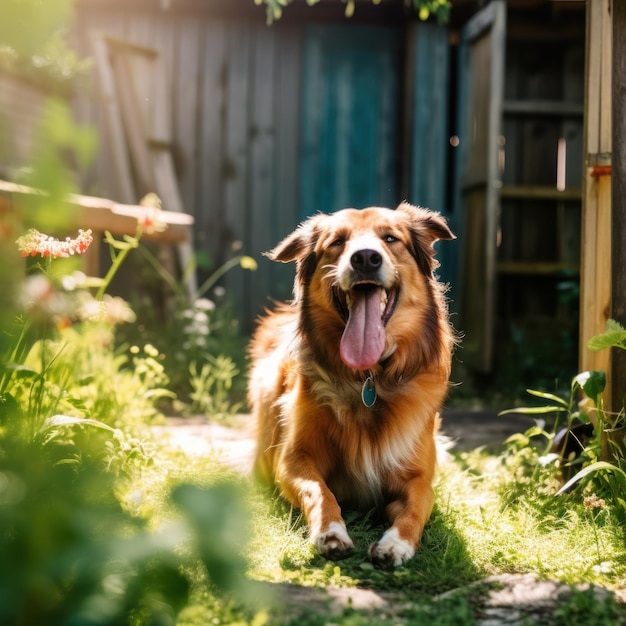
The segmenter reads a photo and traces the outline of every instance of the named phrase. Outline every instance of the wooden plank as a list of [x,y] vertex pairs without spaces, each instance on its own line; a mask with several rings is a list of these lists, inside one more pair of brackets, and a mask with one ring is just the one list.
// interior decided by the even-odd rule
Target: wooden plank
[[561,273],[574,274],[578,274],[579,268],[578,264],[556,263],[526,262],[518,262],[513,261],[509,262],[501,262],[497,263],[496,268],[497,272],[501,274],[518,275],[552,275]]
[[533,99],[527,99],[523,100],[505,100],[503,106],[504,114],[540,116],[556,116],[560,118],[566,116],[582,117],[583,113],[583,104],[577,102],[558,100],[554,101]]
[[[231,28],[228,33],[227,51],[228,67],[226,100],[228,104],[225,123],[226,128],[225,155],[225,221],[223,234],[230,248],[229,253],[240,252],[245,243],[245,225],[249,215],[250,196],[249,189],[249,144],[250,130],[249,105],[251,94],[250,70],[252,35],[250,24],[238,23]],[[229,297],[232,298],[242,312],[249,310],[251,301],[246,293],[244,281],[240,273],[231,272],[225,279]]]
[[196,239],[198,246],[208,253],[214,264],[219,265],[225,260],[227,243],[223,235],[224,215],[224,154],[226,103],[225,83],[226,73],[226,58],[225,53],[227,24],[220,22],[210,22],[205,25],[203,32],[204,45],[201,74],[200,137],[197,183],[196,220],[197,220]]
[[135,192],[140,195],[133,200],[138,201],[143,195],[156,189],[156,177],[151,165],[151,151],[146,141],[149,131],[146,125],[149,120],[141,105],[142,100],[139,96],[141,92],[135,81],[131,66],[132,61],[129,57],[129,50],[118,49],[115,45],[113,49],[109,48],[110,62],[116,86],[116,96],[119,103],[125,137],[136,177]]
[[108,48],[102,34],[94,34],[93,43],[102,104],[105,110],[105,121],[108,131],[108,140],[106,144],[112,152],[119,197],[123,202],[131,202],[136,201],[136,191],[130,174],[131,170],[121,112],[114,78],[110,63]]
[[602,79],[601,64],[601,53],[602,47],[599,43],[602,38],[602,26],[603,0],[593,0],[587,3],[586,22],[586,51],[585,74],[587,85],[585,92],[585,149],[588,154],[598,154],[600,150],[599,142],[600,136],[598,131],[600,127],[600,100],[595,96],[600,92]]
[[168,93],[168,98],[175,93],[173,112],[174,127],[173,136],[176,140],[176,148],[180,163],[178,180],[182,199],[184,206],[194,206],[196,191],[196,178],[199,173],[197,167],[199,156],[199,93],[201,86],[200,67],[201,45],[201,21],[191,18],[180,18],[175,25],[177,37],[175,47],[176,52],[173,79],[174,90]]
[[477,12],[465,26],[463,35],[468,41],[480,39],[487,31],[491,30],[493,24],[497,18],[497,11],[498,13],[497,3],[493,3],[478,12]]
[[408,185],[408,201],[425,206],[446,215],[450,211],[446,204],[446,177],[442,175],[446,168],[448,145],[446,140],[448,127],[448,100],[449,62],[448,30],[432,23],[413,24],[409,34],[409,39],[412,49],[409,61],[411,65],[409,82],[407,86],[410,90],[409,105],[410,117],[408,123],[411,130],[410,149],[410,169]]
[[[144,125],[146,129],[151,128],[154,120],[153,100],[155,85],[153,68],[155,60],[160,57],[159,49],[161,45],[157,33],[158,16],[153,13],[129,12],[127,18],[127,24],[125,39],[135,45],[134,52],[132,46],[118,49],[119,43],[111,42],[112,46],[129,61],[133,84],[136,94],[140,99],[138,103],[145,118]],[[145,53],[147,48],[151,48],[155,54],[149,55]]]
[[[604,331],[607,321],[611,315],[612,247],[611,233],[612,223],[612,203],[611,176],[603,176],[598,178],[596,183],[595,214],[595,229],[591,232],[595,235],[595,239],[585,239],[583,245],[586,262],[591,263],[592,283],[587,286],[593,296],[593,303],[589,310],[585,312],[589,317],[589,322],[585,324],[587,335],[584,339],[584,350],[589,353],[586,344],[589,338]],[[608,374],[611,370],[611,351],[605,351],[592,353],[590,368],[584,368],[604,371]],[[607,391],[607,409],[610,410],[610,399],[612,383],[609,379]]]
[[473,17],[462,32],[460,55],[460,76],[459,95],[464,118],[459,120],[459,134],[462,150],[457,151],[458,176],[457,183],[461,188],[461,196],[456,198],[459,212],[464,216],[460,316],[461,330],[465,333],[464,348],[464,361],[478,370],[491,371],[494,353],[496,259],[498,219],[500,205],[501,171],[501,156],[499,142],[502,120],[502,104],[504,93],[504,60],[506,20],[506,3],[499,1],[490,4]]
[[147,48],[149,47],[156,51],[155,44],[155,27],[156,21],[153,13],[141,11],[133,12],[127,12],[127,23],[125,32],[123,37],[128,41],[140,46]]
[[140,56],[144,56],[150,60],[155,60],[159,55],[158,51],[151,47],[145,46],[129,40],[107,34],[106,36],[106,40],[109,47],[115,50],[128,53],[132,56],[138,55]]
[[[383,85],[379,91],[378,122],[377,148],[378,158],[373,161],[378,166],[375,171],[377,186],[374,198],[376,204],[394,207],[406,196],[400,192],[400,181],[399,168],[397,163],[399,150],[401,121],[398,111],[398,105],[402,94],[400,65],[403,52],[402,41],[403,32],[399,30],[390,30],[380,38],[386,41],[384,53],[379,56],[378,67],[378,77],[374,78],[374,83]],[[359,98],[357,93],[357,109]],[[373,82],[371,77],[368,82]]]
[[[584,158],[584,120],[570,117],[563,120],[561,132],[563,155],[565,171],[564,182],[566,189],[574,188],[582,191],[582,182]],[[579,99],[584,96],[584,86],[579,81],[584,81],[584,74],[579,69],[585,52],[577,47],[571,47],[565,54],[564,97],[575,99]],[[573,76],[580,76],[579,80],[574,80]]]
[[[274,228],[270,220],[274,203],[274,180],[272,172],[276,156],[275,127],[283,122],[275,118],[276,76],[276,32],[261,25],[256,29],[252,52],[251,77],[254,87],[254,105],[251,116],[250,175],[250,211],[247,221],[248,231],[245,235],[245,251],[249,253],[271,249],[277,243],[274,239]],[[259,262],[259,268],[254,276],[249,272],[245,272],[245,280],[250,298],[249,309],[255,317],[263,311],[259,306],[271,291],[270,279],[272,262],[263,257]]]
[[[405,87],[407,94],[406,144],[405,149],[406,176],[404,197],[414,204],[425,206],[441,213],[446,217],[453,232],[457,232],[457,216],[448,204],[448,181],[444,173],[447,169],[450,130],[448,117],[449,113],[450,51],[448,28],[429,22],[413,24],[408,31],[407,73]],[[441,281],[450,285],[448,296],[454,307],[458,309],[458,245],[446,243],[438,247],[438,259],[441,265],[438,271]]]
[[[626,2],[614,2],[612,6],[613,33],[612,46],[612,212],[611,226],[612,242],[611,317],[626,328],[626,138],[626,121],[623,114],[626,109]],[[623,413],[626,407],[626,350],[613,348],[611,373],[612,389],[610,410]]]
[[613,111],[612,107],[605,104],[612,102],[613,93],[612,82],[612,73],[610,69],[613,63],[612,50],[612,39],[615,35],[612,25],[612,8],[613,0],[601,0],[602,10],[601,17],[602,23],[601,44],[600,48],[601,52],[601,79],[600,96],[601,100],[600,117],[599,153],[612,153],[613,131],[612,119]]
[[[580,263],[580,254],[582,238],[581,228],[584,151],[584,121],[575,117],[565,117],[562,122],[561,134],[556,158],[561,160],[557,165],[557,187],[564,184],[565,190],[574,189],[580,191],[580,199],[576,202],[558,202],[558,233],[557,246],[559,261],[567,263]],[[569,101],[578,102],[584,107],[585,74],[579,70],[584,63],[584,45],[571,45],[564,48],[563,55],[563,97]]]
[[[328,197],[323,206],[319,206],[318,210],[326,212],[336,211],[348,207],[362,208],[365,204],[351,194],[350,177],[351,170],[355,165],[351,160],[352,152],[349,148],[351,130],[353,102],[355,97],[355,68],[349,61],[341,58],[341,50],[331,62],[336,63],[337,71],[330,76],[331,89],[327,103],[327,110],[335,117],[335,121],[325,125],[324,140],[322,148],[325,152],[322,163],[331,164],[332,160],[328,156],[329,151],[334,152],[334,192],[333,197]],[[329,72],[328,55],[326,59],[326,67],[321,71]],[[371,131],[371,127],[364,127],[363,134]],[[322,185],[323,177],[317,182]],[[344,32],[344,37],[348,36],[348,32]],[[357,190],[362,194],[362,189]],[[335,129],[331,130],[335,124]]]
[[[276,89],[275,114],[276,154],[273,185],[275,201],[270,216],[272,228],[272,241],[269,247],[273,247],[296,226],[300,220],[299,193],[300,119],[302,88],[302,44],[303,26],[296,24],[279,23],[275,25],[277,35],[276,44]],[[269,273],[271,289],[259,299],[259,306],[267,305],[270,298],[285,300],[291,298],[294,272],[294,268],[289,264],[271,263]],[[254,256],[261,262],[259,253],[266,250],[252,250]]]
[[[304,37],[303,58],[302,125],[301,155],[299,159],[300,165],[300,218],[305,219],[321,209],[322,201],[322,191],[317,183],[316,177],[312,173],[319,170],[321,163],[321,143],[323,108],[320,104],[322,96],[323,82],[322,61],[323,51],[321,41],[311,33],[311,27],[307,27]],[[326,185],[331,186],[332,179],[326,179]]]
[[[95,58],[94,69],[94,93],[85,93],[85,106],[78,107],[79,121],[96,125],[99,134],[100,140],[94,163],[90,170],[88,180],[83,181],[82,189],[96,189],[98,193],[124,201],[126,192],[121,188],[111,141],[105,139],[109,134],[109,125],[106,104],[103,100],[100,83],[98,59]],[[77,15],[80,19],[75,29],[79,32],[79,46],[78,53],[83,57],[95,57],[94,44],[97,37],[101,37],[104,33],[120,35],[124,26],[124,16],[108,13],[94,13],[77,11]]]
[[[162,141],[164,145],[169,147],[164,149],[154,145],[149,151],[155,182],[156,191],[166,209],[177,212],[184,212],[184,206],[173,161],[172,144],[171,113],[168,82],[162,57],[158,57],[155,61],[152,75],[155,87],[155,100],[157,104],[154,109],[154,135]],[[192,240],[190,239],[177,245],[182,274],[188,276],[186,285],[188,294],[191,298],[195,297],[197,284],[195,271],[189,271],[194,265],[194,253]]]
[[506,185],[501,188],[500,192],[501,198],[522,199],[553,200],[571,201],[580,200],[583,192],[579,189],[565,189],[561,191],[554,187],[537,186],[527,185]]
[[[591,177],[590,168],[586,168],[587,172],[581,224],[583,235],[581,254],[580,332],[579,351],[579,367],[580,371],[593,370],[600,370],[607,371],[608,363],[606,359],[608,352],[590,352],[587,347],[587,341],[595,334],[601,332],[601,316],[609,314],[609,300],[602,294],[601,287],[606,281],[602,276],[598,285],[596,273],[598,266],[597,262],[598,252],[598,231],[604,234],[604,228],[598,228],[598,221],[604,222],[603,216],[599,215],[599,208],[606,206],[605,184],[600,195],[599,181]],[[603,249],[605,254],[610,257],[610,252],[604,245]]]
[[586,78],[585,107],[587,112],[584,131],[585,175],[583,181],[583,191],[581,269],[579,369],[610,371],[610,351],[592,352],[586,347],[589,338],[603,331],[610,313],[611,293],[611,188],[610,169],[604,170],[604,175],[594,176],[594,165],[611,166],[610,112],[607,112],[611,86],[611,17],[609,0],[591,0],[587,3]]

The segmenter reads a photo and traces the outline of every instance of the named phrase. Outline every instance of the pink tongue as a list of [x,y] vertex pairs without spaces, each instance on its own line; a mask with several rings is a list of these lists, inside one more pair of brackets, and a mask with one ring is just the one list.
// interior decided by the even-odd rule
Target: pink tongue
[[354,369],[361,370],[369,369],[377,363],[385,349],[385,332],[380,309],[380,288],[355,288],[351,293],[352,301],[350,315],[341,340],[340,349],[340,355],[345,364]]

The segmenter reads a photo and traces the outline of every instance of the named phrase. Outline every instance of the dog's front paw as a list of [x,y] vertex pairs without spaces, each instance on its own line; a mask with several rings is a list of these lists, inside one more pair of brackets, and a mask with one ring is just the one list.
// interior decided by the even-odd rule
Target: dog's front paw
[[344,525],[337,522],[332,522],[326,531],[319,534],[311,538],[319,554],[329,559],[336,560],[347,557],[354,548],[354,544],[352,540],[349,536]]
[[373,564],[377,567],[386,569],[399,566],[404,562],[410,559],[415,553],[415,549],[406,541],[400,538],[396,528],[391,528],[384,533],[380,541],[373,543],[370,547],[368,553],[369,557]]

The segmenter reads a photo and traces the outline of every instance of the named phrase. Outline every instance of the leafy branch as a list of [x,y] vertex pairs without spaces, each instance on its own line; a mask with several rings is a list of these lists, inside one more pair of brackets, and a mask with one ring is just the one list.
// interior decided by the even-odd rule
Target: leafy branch
[[595,336],[590,339],[587,344],[589,349],[594,351],[598,351],[613,347],[624,349],[626,350],[626,330],[623,326],[613,319],[609,319],[606,324],[604,333]]
[[[412,5],[420,20],[425,21],[432,16],[436,17],[439,23],[446,23],[449,19],[451,4],[448,0],[405,0],[406,4],[410,6]],[[271,24],[274,20],[281,19],[283,10],[293,0],[253,0],[258,5],[265,4],[267,13],[267,23]],[[355,10],[355,6],[356,0],[341,0],[345,7],[345,13],[346,17],[353,17]],[[320,0],[305,0],[310,7],[317,4]],[[372,0],[373,4],[377,5],[381,4],[382,0]]]

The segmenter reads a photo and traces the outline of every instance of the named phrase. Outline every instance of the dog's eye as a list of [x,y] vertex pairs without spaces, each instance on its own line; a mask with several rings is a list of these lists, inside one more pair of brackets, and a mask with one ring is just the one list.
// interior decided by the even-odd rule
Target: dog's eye
[[330,245],[330,247],[339,247],[343,246],[345,242],[345,238],[343,237],[337,237]]
[[393,235],[391,234],[387,234],[383,236],[383,241],[385,241],[387,243],[393,243],[399,241],[399,239]]

